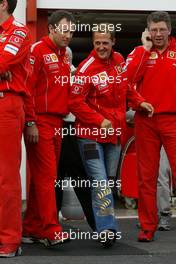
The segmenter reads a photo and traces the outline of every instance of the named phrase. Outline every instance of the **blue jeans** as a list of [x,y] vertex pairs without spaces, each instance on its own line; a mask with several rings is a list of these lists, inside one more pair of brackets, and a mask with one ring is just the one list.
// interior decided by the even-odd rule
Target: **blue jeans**
[[106,229],[113,230],[115,233],[117,230],[117,222],[115,218],[114,209],[114,204],[111,189],[108,185],[108,176],[115,178],[118,164],[120,155],[120,151],[121,149],[120,145],[114,145],[110,143],[99,143],[95,141],[86,139],[78,138],[78,143],[84,167],[88,178],[91,184],[91,189],[92,203],[94,215],[96,226],[96,231],[99,233]]

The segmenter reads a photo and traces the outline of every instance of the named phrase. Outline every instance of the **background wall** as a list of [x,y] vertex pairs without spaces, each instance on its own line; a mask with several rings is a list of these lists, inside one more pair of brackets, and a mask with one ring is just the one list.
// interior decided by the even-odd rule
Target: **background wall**
[[176,1],[174,0],[154,0],[156,1],[150,0],[146,0],[148,1],[142,0],[112,0],[104,1],[96,0],[98,1],[92,0],[85,1],[79,0],[37,0],[37,7],[40,8],[60,8],[67,9],[65,8],[72,9],[86,9],[117,10],[134,10],[138,11],[147,10],[161,10],[176,11]]

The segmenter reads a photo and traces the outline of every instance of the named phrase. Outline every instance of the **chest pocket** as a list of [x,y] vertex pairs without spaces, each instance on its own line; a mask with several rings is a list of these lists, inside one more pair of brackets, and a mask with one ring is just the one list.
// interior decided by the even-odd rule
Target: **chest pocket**
[[55,73],[59,71],[59,63],[60,63],[58,58],[56,54],[57,53],[51,53],[49,54],[45,54],[43,55],[43,59],[45,67],[46,72],[49,74],[55,72]]
[[111,85],[110,81],[111,83],[110,77],[106,71],[101,71],[103,72],[100,72],[92,76],[91,75],[91,80],[93,87],[95,90],[97,95],[101,95],[111,91]]

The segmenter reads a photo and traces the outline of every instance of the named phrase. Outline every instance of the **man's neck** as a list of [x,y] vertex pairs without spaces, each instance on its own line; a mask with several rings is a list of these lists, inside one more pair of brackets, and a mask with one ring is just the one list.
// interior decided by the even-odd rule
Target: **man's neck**
[[166,45],[162,48],[158,49],[159,48],[156,48],[161,55],[167,48],[169,44],[169,40]]
[[6,13],[5,13],[1,15],[0,18],[0,25],[2,25],[10,16],[10,14]]

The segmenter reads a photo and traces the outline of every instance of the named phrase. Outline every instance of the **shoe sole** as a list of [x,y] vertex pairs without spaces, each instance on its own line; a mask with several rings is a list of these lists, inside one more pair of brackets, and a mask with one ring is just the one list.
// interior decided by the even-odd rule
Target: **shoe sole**
[[154,240],[154,238],[150,239],[138,239],[138,242],[147,242],[147,243],[155,241]]
[[104,249],[105,248],[110,248],[114,246],[116,241],[117,240],[112,239],[114,240],[108,240],[105,242],[101,242],[100,240],[100,242]]
[[65,243],[70,241],[70,239],[68,238],[64,238],[60,240],[54,240],[52,241],[46,238],[40,239],[32,237],[23,237],[22,239],[22,243],[27,244],[31,244],[38,243],[42,244],[46,247],[48,248],[51,247],[56,246],[56,245]]
[[30,244],[39,243],[43,243],[43,239],[40,239],[32,237],[22,237],[22,243],[25,244]]
[[17,256],[21,256],[22,254],[22,249],[23,248],[19,247],[16,252],[8,253],[3,253],[5,254],[1,253],[0,252],[0,257],[5,258],[11,258]]
[[47,239],[44,239],[40,240],[40,244],[41,243],[47,248],[53,247],[60,244],[64,244],[68,242],[70,242],[70,238],[65,238],[64,240],[64,238],[60,240],[54,240],[52,241],[46,238]]
[[159,229],[157,230],[162,231],[170,231],[170,227],[165,227],[161,226],[157,228]]

